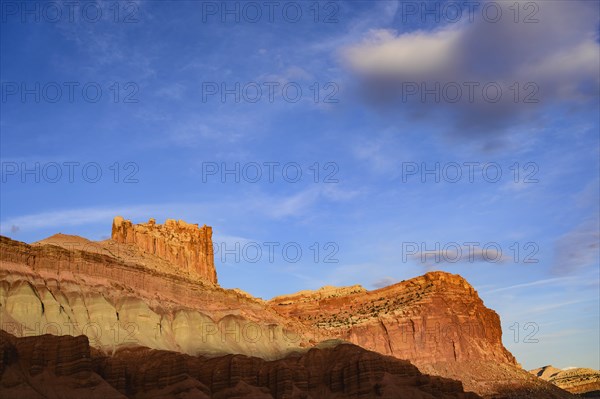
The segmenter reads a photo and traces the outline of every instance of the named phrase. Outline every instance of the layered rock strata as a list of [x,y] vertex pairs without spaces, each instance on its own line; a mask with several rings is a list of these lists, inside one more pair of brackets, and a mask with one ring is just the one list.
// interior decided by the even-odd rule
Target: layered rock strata
[[146,253],[165,260],[182,271],[198,276],[205,281],[215,284],[217,283],[217,276],[214,261],[212,238],[212,228],[205,225],[201,227],[196,224],[189,224],[181,220],[167,219],[164,225],[156,224],[155,219],[150,219],[148,223],[134,224],[129,220],[125,220],[118,215],[113,221],[111,239],[117,243],[134,245]]
[[[31,245],[0,236],[0,321],[2,329],[20,337],[43,335],[86,335],[94,349],[109,357],[122,350],[143,347],[191,355],[216,356],[239,354],[270,360],[281,359],[294,352],[302,352],[324,340],[341,339],[382,354],[409,360],[426,373],[461,380],[467,390],[491,398],[568,398],[568,393],[526,372],[502,345],[499,315],[485,306],[475,290],[460,276],[436,271],[372,292],[358,286],[337,288],[330,287],[278,297],[266,302],[237,289],[228,290],[219,287],[199,265],[213,265],[209,249],[210,229],[173,221],[159,227],[151,220],[148,224],[136,225],[117,217],[113,225],[113,239],[95,242],[79,237],[59,234]],[[205,248],[194,252],[201,255],[188,255],[195,248]]]

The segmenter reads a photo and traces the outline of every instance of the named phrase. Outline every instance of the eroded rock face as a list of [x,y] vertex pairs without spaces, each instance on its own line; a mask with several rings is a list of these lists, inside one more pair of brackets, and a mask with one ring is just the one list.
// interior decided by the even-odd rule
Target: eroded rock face
[[192,355],[209,354],[240,353],[272,359],[281,357],[290,351],[308,345],[308,340],[303,337],[303,323],[282,317],[268,307],[263,301],[190,278],[162,272],[165,266],[159,261],[152,270],[146,265],[130,263],[120,247],[122,257],[110,255],[111,247],[106,248],[99,244],[84,243],[86,248],[99,252],[66,249],[57,245],[29,245],[0,236],[0,319],[2,329],[16,336],[49,335],[86,335],[93,347],[111,354],[117,348],[139,345],[155,349],[170,350]]
[[[242,354],[268,360],[280,359],[295,351],[303,351],[327,339],[342,339],[382,354],[408,360],[429,374],[461,380],[466,389],[490,398],[567,398],[568,393],[522,370],[501,342],[500,319],[494,311],[485,307],[475,290],[461,276],[440,272],[435,272],[374,291],[368,291],[359,286],[335,288],[331,287],[279,297],[266,302],[237,290],[223,289],[181,265],[192,265],[182,253],[186,246],[200,239],[199,228],[171,221],[157,229],[152,221],[140,229],[117,217],[113,230],[114,239],[98,242],[60,234],[31,245],[0,237],[0,318],[2,329],[18,336],[44,335],[86,335],[92,347],[107,355],[138,346],[193,355],[221,356],[225,354]],[[194,387],[194,395],[201,397],[213,386],[204,379],[181,380],[164,370],[168,383],[154,392],[155,397],[163,397],[162,388],[176,390]],[[268,398],[270,387],[252,385],[244,380],[228,386],[222,397],[234,397],[240,393]],[[156,242],[176,242],[169,249],[157,250]],[[168,260],[169,256],[179,259],[179,263]]]
[[0,397],[26,399],[65,398],[116,399],[127,398],[93,371],[93,364],[87,338],[83,336],[74,337],[68,336],[60,337],[49,335],[31,337],[17,338],[0,330]]
[[514,356],[504,348],[501,340],[502,334],[499,316],[492,310],[484,306],[476,291],[461,276],[440,272],[432,273],[374,291],[367,291],[360,288],[310,291],[274,298],[269,302],[273,310],[288,317],[295,317],[317,328],[324,333],[347,340],[368,349],[405,359],[409,359],[418,365],[436,362],[484,360],[517,365]]
[[125,220],[118,215],[113,221],[111,239],[118,243],[135,245],[144,252],[154,255],[169,262],[178,268],[186,272],[197,275],[202,279],[213,284],[217,284],[217,276],[214,264],[214,259],[212,239],[212,228],[205,225],[199,228],[197,224],[189,224],[181,220],[167,219],[164,225],[158,225],[153,218],[147,223],[133,225],[130,220]]
[[461,380],[466,390],[475,392],[485,397],[496,399],[507,398],[530,399],[563,399],[572,397],[569,393],[534,378],[517,364],[516,359],[503,345],[500,319],[496,312],[486,307],[474,288],[462,276],[441,272],[431,272],[421,276],[373,291],[367,291],[359,287],[353,287],[308,291],[273,298],[269,303],[273,310],[287,317],[295,318],[317,329],[321,337],[340,338],[370,350],[410,361],[425,373]]
[[[464,392],[459,381],[425,375],[409,362],[371,352],[350,344],[342,344],[313,349],[275,361],[268,361],[258,358],[234,355],[213,358],[193,357],[177,353],[139,348],[121,350],[110,357],[90,350],[85,337],[58,337],[47,335],[20,339],[0,331],[0,351],[5,355],[0,358],[0,396],[5,397],[27,397],[54,398],[65,397],[144,398],[210,398],[285,399],[398,398],[429,399],[433,398],[478,399],[478,395]],[[50,377],[42,386],[35,376],[42,374]]]

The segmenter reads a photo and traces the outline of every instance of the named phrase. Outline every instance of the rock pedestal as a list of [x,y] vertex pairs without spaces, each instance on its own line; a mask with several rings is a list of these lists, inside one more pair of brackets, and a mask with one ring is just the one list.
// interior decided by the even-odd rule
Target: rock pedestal
[[112,232],[112,239],[118,243],[134,245],[143,251],[163,259],[171,263],[180,270],[199,277],[206,281],[217,285],[217,277],[214,262],[212,239],[212,227],[204,225],[200,227],[196,224],[189,224],[181,220],[167,219],[164,225],[156,224],[155,219],[150,219],[147,223],[135,224],[118,216],[113,219]]

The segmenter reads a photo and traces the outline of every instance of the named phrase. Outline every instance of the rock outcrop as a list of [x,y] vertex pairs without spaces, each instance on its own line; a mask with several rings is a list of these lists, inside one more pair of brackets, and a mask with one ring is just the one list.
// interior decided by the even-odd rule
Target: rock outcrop
[[[407,361],[381,355],[350,344],[339,344],[328,347],[316,348],[275,361],[271,361],[238,355],[229,355],[215,358],[193,357],[172,352],[150,350],[146,348],[122,349],[110,357],[90,350],[86,337],[58,337],[47,335],[37,337],[17,338],[0,331],[0,397],[62,398],[66,397],[113,398],[192,398],[305,399],[382,398],[396,399],[402,397],[417,399],[476,399],[480,397],[472,393],[465,393],[460,382],[422,374],[418,369]],[[48,377],[45,381],[35,377],[41,375]]]
[[462,380],[466,390],[476,392],[485,397],[498,398],[536,398],[555,399],[572,397],[566,392],[536,380],[518,365],[515,358],[503,345],[500,319],[496,312],[486,307],[474,288],[462,276],[441,272],[431,272],[421,276],[373,291],[367,291],[359,286],[340,288],[327,287],[316,291],[306,291],[274,298],[268,301],[273,310],[284,316],[297,319],[317,329],[321,337],[340,338],[370,350],[410,361],[426,373]]
[[118,243],[134,245],[146,253],[150,254],[167,261],[182,271],[198,276],[205,281],[215,284],[217,283],[217,276],[214,261],[212,238],[212,228],[205,225],[200,227],[196,224],[189,224],[181,220],[167,219],[164,225],[158,225],[153,218],[146,223],[133,225],[130,220],[125,220],[118,215],[113,221],[111,239]]
[[[303,352],[325,340],[341,339],[381,354],[408,360],[428,374],[462,381],[465,389],[489,398],[568,398],[570,394],[520,368],[515,359],[502,345],[499,315],[486,307],[473,288],[461,276],[440,272],[433,272],[379,290],[369,291],[360,286],[331,287],[279,297],[266,302],[235,289],[224,289],[200,275],[198,267],[209,252],[210,229],[171,221],[159,227],[153,222],[135,226],[121,218],[115,218],[112,240],[94,242],[78,237],[59,234],[31,245],[0,236],[0,320],[2,329],[20,337],[44,335],[86,335],[93,348],[105,356],[140,347],[196,356],[222,356],[226,354],[240,354],[270,361],[284,358],[295,352]],[[227,386],[235,397],[235,392],[259,392],[242,381],[240,386]],[[202,246],[202,256],[187,254]],[[190,381],[201,392],[206,392],[198,382]],[[211,385],[202,380],[202,384],[212,390]]]
[[514,356],[504,348],[501,340],[502,334],[499,317],[496,312],[484,306],[476,291],[460,276],[442,272],[430,272],[423,276],[373,291],[367,291],[359,286],[337,289],[310,291],[273,298],[269,303],[274,311],[286,316],[296,318],[318,329],[324,334],[341,338],[371,350],[424,364],[449,361],[468,361],[481,360],[517,365]]
[[572,393],[579,394],[586,394],[585,397],[600,397],[600,371],[587,368],[575,368],[561,369],[555,368],[549,365],[529,371],[534,375],[546,381],[550,382],[563,389]]
[[116,398],[127,398],[93,371],[93,363],[87,338],[83,336],[74,337],[70,336],[56,336],[48,335],[31,337],[17,338],[0,330],[0,397],[8,399],[81,398],[97,399]]
[[[308,339],[303,337],[303,323],[281,317],[262,301],[233,290],[228,290],[191,278],[164,272],[166,265],[160,260],[150,264],[151,258],[143,258],[143,265],[137,257],[128,255],[119,245],[119,256],[111,243],[84,243],[86,250],[66,249],[53,239],[54,244],[29,245],[0,236],[0,318],[2,329],[18,336],[42,335],[48,333],[59,335],[87,335],[93,347],[111,353],[118,348],[138,345],[156,349],[175,351],[192,355],[209,354],[240,353],[274,359],[308,344]],[[69,237],[64,245],[72,246],[73,241]]]

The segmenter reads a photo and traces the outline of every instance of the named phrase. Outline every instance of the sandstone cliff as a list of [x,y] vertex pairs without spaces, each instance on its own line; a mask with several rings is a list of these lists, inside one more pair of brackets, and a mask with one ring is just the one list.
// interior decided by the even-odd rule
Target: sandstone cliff
[[403,359],[408,359],[426,373],[462,380],[466,390],[494,398],[567,398],[571,396],[566,392],[536,380],[518,365],[515,358],[503,345],[500,319],[496,312],[486,307],[474,288],[462,276],[441,272],[431,272],[421,276],[373,291],[367,291],[360,286],[336,288],[330,287],[314,291],[304,291],[271,299],[269,303],[273,310],[289,318],[295,318],[317,329],[321,337],[335,337],[347,340],[364,348]]
[[318,329],[324,334],[342,338],[371,350],[421,363],[428,363],[444,361],[460,361],[487,360],[516,365],[516,360],[504,347],[501,341],[502,334],[499,316],[492,310],[484,306],[476,291],[462,277],[442,272],[431,272],[423,276],[373,291],[367,291],[359,286],[343,289],[310,291],[274,298],[269,303],[274,311],[286,316],[296,318]]
[[66,248],[53,244],[31,245],[0,237],[0,318],[2,329],[18,336],[42,335],[48,333],[59,335],[87,335],[94,347],[110,353],[120,347],[137,345],[192,354],[242,353],[270,359],[280,357],[292,350],[309,344],[299,333],[304,328],[300,322],[283,318],[261,301],[232,290],[227,290],[181,275],[166,272],[162,260],[153,265],[144,257],[144,264],[132,263],[139,258],[126,256],[121,247],[119,257],[109,243],[87,243],[84,250]]
[[214,261],[212,238],[212,228],[205,225],[199,229],[198,224],[189,224],[181,220],[177,221],[168,218],[164,225],[157,225],[154,219],[150,219],[148,223],[135,225],[130,221],[118,216],[113,219],[111,239],[118,243],[134,245],[146,253],[156,256],[169,262],[174,266],[213,284],[217,284],[217,278]]
[[359,286],[335,288],[331,287],[279,297],[266,302],[238,290],[229,290],[218,287],[213,280],[201,277],[197,265],[213,265],[210,260],[202,261],[211,251],[205,245],[202,256],[190,255],[185,251],[210,243],[210,229],[173,221],[158,227],[152,222],[136,226],[117,217],[113,227],[113,239],[96,243],[76,236],[56,235],[31,245],[0,237],[0,320],[3,330],[20,337],[48,334],[63,335],[87,335],[92,347],[109,356],[126,348],[143,347],[192,355],[221,356],[225,354],[241,354],[273,360],[313,347],[323,340],[342,339],[382,354],[411,361],[426,373],[463,381],[465,389],[490,398],[568,398],[567,393],[521,369],[512,355],[502,345],[499,315],[484,305],[474,289],[460,276],[439,272],[435,272],[374,291],[368,291]]

